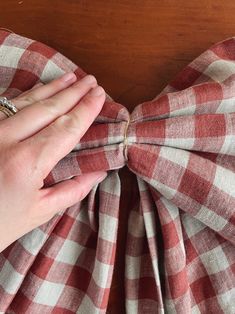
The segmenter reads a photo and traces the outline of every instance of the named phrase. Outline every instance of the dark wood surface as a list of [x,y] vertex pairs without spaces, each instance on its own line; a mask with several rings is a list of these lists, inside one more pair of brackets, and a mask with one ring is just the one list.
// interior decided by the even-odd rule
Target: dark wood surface
[[[41,41],[61,52],[86,71],[95,75],[99,83],[114,100],[120,102],[131,111],[140,102],[151,99],[156,96],[179,71],[212,44],[228,37],[235,36],[235,2],[231,0],[224,1],[212,0],[185,1],[181,0],[164,1],[152,0],[119,1],[115,0],[32,0],[16,1],[12,0],[2,1],[0,3],[1,20],[0,18],[0,27],[7,28],[18,34]],[[120,224],[117,255],[108,313],[115,314],[125,313],[124,306],[124,285],[123,280],[125,240],[126,234],[126,222],[130,206],[138,195],[135,183],[135,176],[125,167],[120,172],[122,183],[122,190]]]

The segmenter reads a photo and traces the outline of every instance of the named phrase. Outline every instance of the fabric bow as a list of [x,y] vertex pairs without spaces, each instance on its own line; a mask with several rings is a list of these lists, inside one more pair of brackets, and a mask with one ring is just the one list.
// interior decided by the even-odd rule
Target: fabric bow
[[[120,181],[118,170],[126,165],[136,175],[139,191],[139,201],[132,207],[128,222],[128,232],[126,249],[125,290],[127,313],[235,313],[234,249],[235,241],[235,81],[235,38],[232,37],[215,44],[190,63],[164,89],[155,99],[137,105],[132,113],[108,95],[100,114],[74,149],[58,163],[44,181],[47,186],[83,173],[101,170],[109,171],[105,180],[95,187],[84,200],[55,216],[52,220],[21,238],[0,254],[0,311],[10,313],[100,313],[106,313],[115,259],[120,199]],[[3,96],[11,98],[32,86],[36,77],[45,83],[65,72],[74,71],[78,77],[83,77],[85,72],[63,55],[42,43],[14,34],[0,31],[0,90]],[[24,81],[22,72],[17,76],[12,70],[15,64],[18,71],[27,71],[31,74]],[[98,194],[100,203],[95,202]]]

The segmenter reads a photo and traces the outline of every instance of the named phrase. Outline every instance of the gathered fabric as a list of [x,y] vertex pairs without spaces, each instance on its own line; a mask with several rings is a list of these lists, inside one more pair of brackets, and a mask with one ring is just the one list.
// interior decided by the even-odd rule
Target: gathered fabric
[[[75,148],[56,165],[44,180],[45,187],[84,173],[101,170],[108,171],[107,177],[93,188],[83,200],[55,215],[51,220],[23,236],[0,253],[0,313],[106,313],[115,263],[120,208],[121,183],[118,171],[125,166],[135,174],[138,187],[138,196],[130,211],[127,224],[127,238],[125,256],[125,306],[127,314],[161,314],[166,313],[191,314],[235,314],[235,109],[235,36],[212,45],[183,69],[154,99],[138,104],[131,113],[121,104],[116,102],[108,95],[100,113]],[[80,80],[86,73],[65,56],[41,42],[12,33],[0,30],[0,94],[11,99],[35,85],[39,80],[46,83],[72,70]]]

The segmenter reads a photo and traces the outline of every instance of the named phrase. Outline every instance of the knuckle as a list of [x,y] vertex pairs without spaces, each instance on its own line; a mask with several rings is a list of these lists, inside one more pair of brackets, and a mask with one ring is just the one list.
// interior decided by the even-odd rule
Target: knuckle
[[56,105],[55,101],[53,99],[49,98],[45,100],[39,100],[37,103],[38,107],[39,105],[45,113],[47,115],[54,117],[56,117],[59,113],[58,107]]
[[88,93],[82,100],[82,103],[87,106],[92,104],[97,101],[96,100],[95,98],[94,100],[94,97]]
[[55,121],[55,126],[61,131],[63,131],[74,134],[77,133],[79,124],[77,115],[72,114],[65,114],[61,116]]
[[24,95],[23,97],[19,97],[18,100],[20,99],[21,100],[25,102],[26,103],[31,104],[36,102],[37,101],[32,95],[28,94]]

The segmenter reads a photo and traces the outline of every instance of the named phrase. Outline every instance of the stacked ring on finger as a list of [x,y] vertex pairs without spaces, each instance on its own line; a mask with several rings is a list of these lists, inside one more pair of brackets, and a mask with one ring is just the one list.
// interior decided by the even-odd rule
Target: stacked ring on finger
[[5,97],[0,97],[0,111],[1,111],[7,115],[7,117],[9,117],[15,114],[18,110],[14,104],[9,100]]

